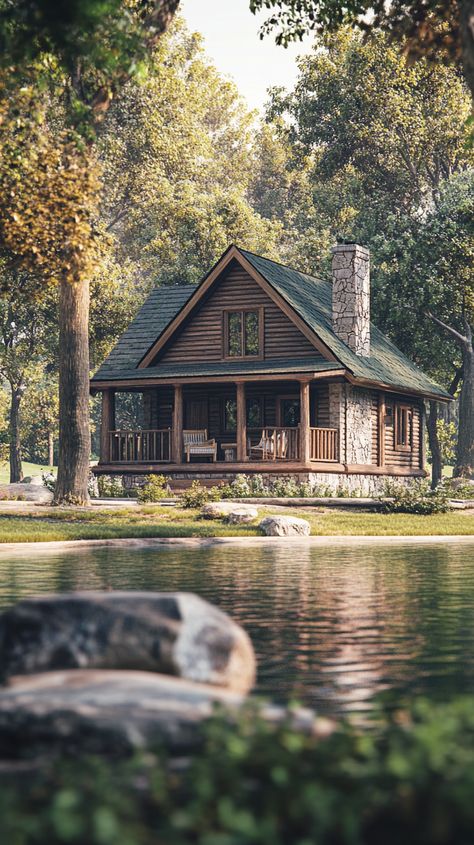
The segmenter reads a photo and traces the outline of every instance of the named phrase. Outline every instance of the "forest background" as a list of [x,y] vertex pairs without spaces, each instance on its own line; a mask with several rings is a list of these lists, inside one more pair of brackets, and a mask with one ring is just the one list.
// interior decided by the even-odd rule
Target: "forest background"
[[[264,114],[249,111],[232,81],[222,77],[205,54],[199,34],[190,32],[179,15],[157,43],[149,66],[123,86],[106,111],[91,143],[100,198],[93,212],[95,255],[91,265],[90,370],[98,366],[154,285],[196,283],[231,242],[316,275],[330,275],[330,248],[339,235],[369,246],[372,258],[372,315],[375,322],[426,371],[456,395],[465,381],[465,356],[458,337],[472,324],[474,247],[474,155],[470,124],[471,100],[460,70],[452,66],[408,59],[401,43],[390,42],[384,32],[375,33],[368,39],[344,26],[336,33],[316,36],[313,50],[299,62],[299,76],[293,90],[271,89]],[[16,267],[1,257],[5,291],[0,300],[0,440],[3,460],[10,461],[12,479],[21,476],[21,459],[47,465],[56,463],[58,435],[58,292],[53,286],[40,298],[23,294],[36,284],[28,267]],[[453,462],[458,431],[458,414],[455,406],[439,421],[439,408],[430,406],[432,443],[440,433],[444,460]],[[62,91],[51,85],[43,96],[44,118],[54,134],[62,131]],[[98,405],[91,399],[93,453],[97,451]]]

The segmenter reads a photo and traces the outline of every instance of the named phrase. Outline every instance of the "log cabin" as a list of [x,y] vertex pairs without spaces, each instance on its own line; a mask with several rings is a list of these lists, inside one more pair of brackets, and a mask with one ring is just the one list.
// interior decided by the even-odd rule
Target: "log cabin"
[[101,451],[96,474],[121,475],[132,487],[147,473],[162,473],[178,486],[197,478],[208,484],[235,477],[237,473],[294,476],[302,480],[369,493],[376,492],[387,477],[408,478],[425,476],[424,400],[448,401],[451,397],[416,366],[370,321],[370,257],[367,248],[346,242],[333,248],[331,281],[313,277],[231,245],[197,286],[162,286],[154,290],[91,381],[91,392],[102,394]]

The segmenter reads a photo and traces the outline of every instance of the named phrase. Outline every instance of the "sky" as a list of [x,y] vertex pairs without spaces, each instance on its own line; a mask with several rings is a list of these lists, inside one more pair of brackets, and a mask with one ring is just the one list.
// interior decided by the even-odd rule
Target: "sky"
[[222,74],[232,77],[251,108],[262,109],[267,99],[266,89],[273,86],[283,86],[290,89],[296,79],[298,71],[296,61],[298,55],[310,51],[310,39],[298,44],[292,44],[286,49],[276,45],[272,36],[266,36],[262,42],[259,37],[259,27],[268,15],[268,11],[256,16],[249,11],[249,0],[181,0],[180,10],[192,31],[197,30],[204,36],[206,52]]

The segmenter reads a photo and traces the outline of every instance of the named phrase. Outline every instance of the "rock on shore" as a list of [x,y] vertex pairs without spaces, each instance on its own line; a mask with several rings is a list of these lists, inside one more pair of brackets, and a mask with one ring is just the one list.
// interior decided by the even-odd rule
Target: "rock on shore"
[[207,683],[244,693],[252,687],[255,679],[255,659],[252,645],[245,631],[227,615],[199,597],[189,593],[153,593],[125,592],[103,593],[86,592],[27,599],[0,615],[0,673],[3,681],[14,675],[23,675],[54,670],[81,669],[114,669],[141,670],[166,674],[201,683]]

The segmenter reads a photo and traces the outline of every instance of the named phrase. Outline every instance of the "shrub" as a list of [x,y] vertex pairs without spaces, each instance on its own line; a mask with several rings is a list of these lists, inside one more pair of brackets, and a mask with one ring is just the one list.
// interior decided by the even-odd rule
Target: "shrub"
[[474,499],[474,484],[467,479],[465,479],[458,477],[460,478],[446,479],[443,481],[443,485],[451,498],[460,499]]
[[296,497],[309,497],[313,495],[313,490],[312,485],[308,482],[300,482],[290,477],[277,477],[269,482],[265,482],[262,475],[248,476],[244,474],[239,474],[233,481],[218,489],[222,498],[279,497],[285,498]]
[[152,503],[160,501],[169,495],[169,490],[166,477],[162,475],[150,474],[145,477],[144,484],[139,489],[137,494],[139,503]]
[[198,508],[209,501],[217,501],[221,496],[221,492],[222,488],[214,487],[210,489],[200,484],[199,480],[194,480],[189,488],[181,494],[181,503],[184,508]]
[[99,498],[123,498],[125,495],[121,477],[113,476],[102,475],[98,476],[97,485],[98,494]]
[[56,482],[56,478],[52,472],[42,472],[42,482],[44,487],[54,494],[55,490]]
[[444,484],[440,484],[435,490],[431,489],[429,481],[425,479],[418,479],[406,485],[391,481],[385,485],[383,497],[381,501],[383,511],[387,513],[409,513],[427,515],[446,512],[450,509],[448,492]]
[[157,749],[136,760],[105,762],[95,757],[55,761],[35,775],[29,774],[26,789],[19,777],[3,782],[0,794],[0,841],[17,845],[65,845],[116,845],[155,845],[159,842],[172,845],[334,845],[470,845],[474,826],[474,703],[470,696],[440,707],[420,700],[400,719],[388,719],[375,731],[358,731],[345,722],[325,740],[299,733],[287,723],[276,727],[263,721],[254,707],[233,722],[220,713],[205,724],[199,753],[189,761],[174,765],[166,753]]

